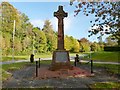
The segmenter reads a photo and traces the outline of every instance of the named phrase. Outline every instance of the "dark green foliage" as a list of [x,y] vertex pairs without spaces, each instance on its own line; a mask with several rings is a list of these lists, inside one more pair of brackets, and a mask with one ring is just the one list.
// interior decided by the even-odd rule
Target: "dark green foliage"
[[114,46],[110,47],[111,46],[107,47],[104,47],[104,51],[114,51],[112,52],[116,51],[120,51],[120,47],[112,47]]
[[[108,52],[103,51],[101,52],[95,52],[91,53],[91,56],[92,60],[95,60],[107,62],[118,62],[119,60],[120,53],[118,52],[110,52],[106,51]],[[86,56],[85,59],[88,59]],[[90,55],[90,54],[89,53],[89,55]]]

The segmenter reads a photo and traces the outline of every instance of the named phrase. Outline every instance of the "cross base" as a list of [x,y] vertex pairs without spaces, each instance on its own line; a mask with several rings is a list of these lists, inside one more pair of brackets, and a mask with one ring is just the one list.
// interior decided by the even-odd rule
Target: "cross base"
[[73,70],[73,66],[67,63],[55,63],[50,66],[52,67],[49,67],[49,70],[54,71],[66,69],[71,70]]
[[69,53],[69,52],[64,50],[60,51],[62,50],[57,50],[53,52],[53,57],[51,66],[48,68],[53,71],[54,71],[62,69],[68,69],[72,70],[73,68],[74,67],[70,64]]

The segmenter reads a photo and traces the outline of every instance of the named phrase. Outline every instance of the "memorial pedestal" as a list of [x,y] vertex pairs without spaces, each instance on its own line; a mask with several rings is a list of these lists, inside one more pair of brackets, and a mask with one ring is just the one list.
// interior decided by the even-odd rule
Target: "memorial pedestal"
[[68,69],[72,70],[73,68],[74,67],[70,64],[69,53],[70,52],[63,50],[58,50],[53,52],[53,56],[51,66],[49,69],[53,71],[63,69]]

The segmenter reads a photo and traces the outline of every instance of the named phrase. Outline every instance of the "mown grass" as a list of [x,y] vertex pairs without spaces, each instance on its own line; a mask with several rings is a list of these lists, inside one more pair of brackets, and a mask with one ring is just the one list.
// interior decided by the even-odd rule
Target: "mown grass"
[[2,69],[7,70],[5,71],[12,70],[17,70],[23,68],[23,66],[31,65],[33,63],[27,62],[19,62],[21,63],[16,63],[8,64],[4,64],[2,65]]
[[[91,85],[90,86],[91,89],[89,90],[119,90],[120,86],[120,82],[97,82],[99,83],[95,83]],[[98,64],[94,63],[93,66],[93,71],[94,73],[94,68],[97,68],[95,67],[100,68],[104,68],[107,73],[111,75],[116,75],[114,76],[118,75],[119,77],[120,73],[120,65],[108,64]]]
[[[3,88],[0,90],[55,90],[55,88],[50,86],[45,86],[47,87],[42,87],[38,88],[40,87],[36,88]],[[61,88],[61,90],[62,90],[62,89]]]
[[39,63],[41,64],[45,65],[43,64],[50,65],[52,61],[50,60],[43,60]]
[[[13,75],[9,72],[12,71],[18,70],[27,66],[35,64],[35,61],[34,63],[26,62],[19,62],[19,63],[5,64],[3,64],[1,70],[0,71],[2,71],[2,81],[4,81],[8,79],[8,78],[12,76]],[[44,65],[50,65],[51,64],[51,60],[43,60],[39,62],[41,63],[39,64]]]
[[41,53],[43,54],[35,55],[34,54],[34,58],[51,58],[52,56],[52,54],[50,53]]
[[2,71],[1,69],[2,73],[2,81],[4,81],[8,79],[8,78],[12,76],[13,75],[9,72],[12,71],[18,70],[28,65],[31,65],[33,63],[25,62],[21,62],[19,63],[6,64],[2,65]]
[[[28,60],[29,56],[14,56],[14,60]],[[12,56],[2,56],[2,61],[12,61],[13,57],[12,59]]]
[[3,69],[1,69],[2,75],[1,74],[2,77],[0,79],[1,81],[5,81],[6,80],[10,77],[12,76],[12,74],[8,72]]
[[[118,62],[118,61],[120,58],[120,52],[93,52],[95,53],[91,53],[91,58],[92,60],[96,60],[108,62]],[[90,59],[90,53],[88,56],[84,57],[84,59]]]
[[[29,60],[30,59],[30,55],[24,55],[20,56],[14,56],[14,60]],[[48,53],[43,53],[45,54],[35,55],[34,54],[34,58],[48,58],[52,57],[52,54]],[[12,56],[10,55],[8,56],[2,56],[2,61],[12,61]]]
[[115,74],[120,74],[120,65],[110,64],[98,64],[94,63],[93,65],[93,69],[96,67],[100,68],[104,68],[108,73]]
[[[102,51],[104,52],[97,52],[91,53],[91,58],[92,60],[96,60],[108,62],[118,62],[118,61],[120,58],[120,52],[106,52]],[[34,58],[52,58],[52,54],[50,53],[41,53],[43,54],[35,55],[34,54]],[[30,56],[31,55],[25,55],[21,56],[14,56],[14,60],[29,60]],[[3,56],[2,59],[2,61],[12,61],[12,56]],[[86,56],[83,58],[81,59],[88,59],[86,60],[90,59],[90,52],[88,53],[83,53],[84,54],[88,54],[88,56]],[[70,53],[70,56],[74,56],[75,58],[76,54],[79,54],[80,57],[82,54],[82,53]]]
[[92,90],[119,90],[120,86],[120,82],[97,82],[99,83],[95,83],[89,86],[91,89]]
[[[34,55],[34,58],[52,58],[52,54],[50,53],[42,53],[38,55]],[[29,60],[30,59],[30,55],[25,55],[21,56],[14,56],[14,60],[16,61],[17,60]],[[2,61],[12,61],[12,56],[10,55],[8,56],[2,56]],[[70,56],[76,56],[76,53],[70,53]],[[79,55],[81,54],[80,52]]]

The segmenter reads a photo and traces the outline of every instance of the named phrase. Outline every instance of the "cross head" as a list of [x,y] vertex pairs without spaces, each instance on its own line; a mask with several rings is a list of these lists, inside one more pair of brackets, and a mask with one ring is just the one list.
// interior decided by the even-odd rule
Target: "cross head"
[[58,11],[56,12],[54,12],[54,16],[58,18],[59,19],[69,16],[68,15],[67,13],[63,11],[63,6],[59,6]]

